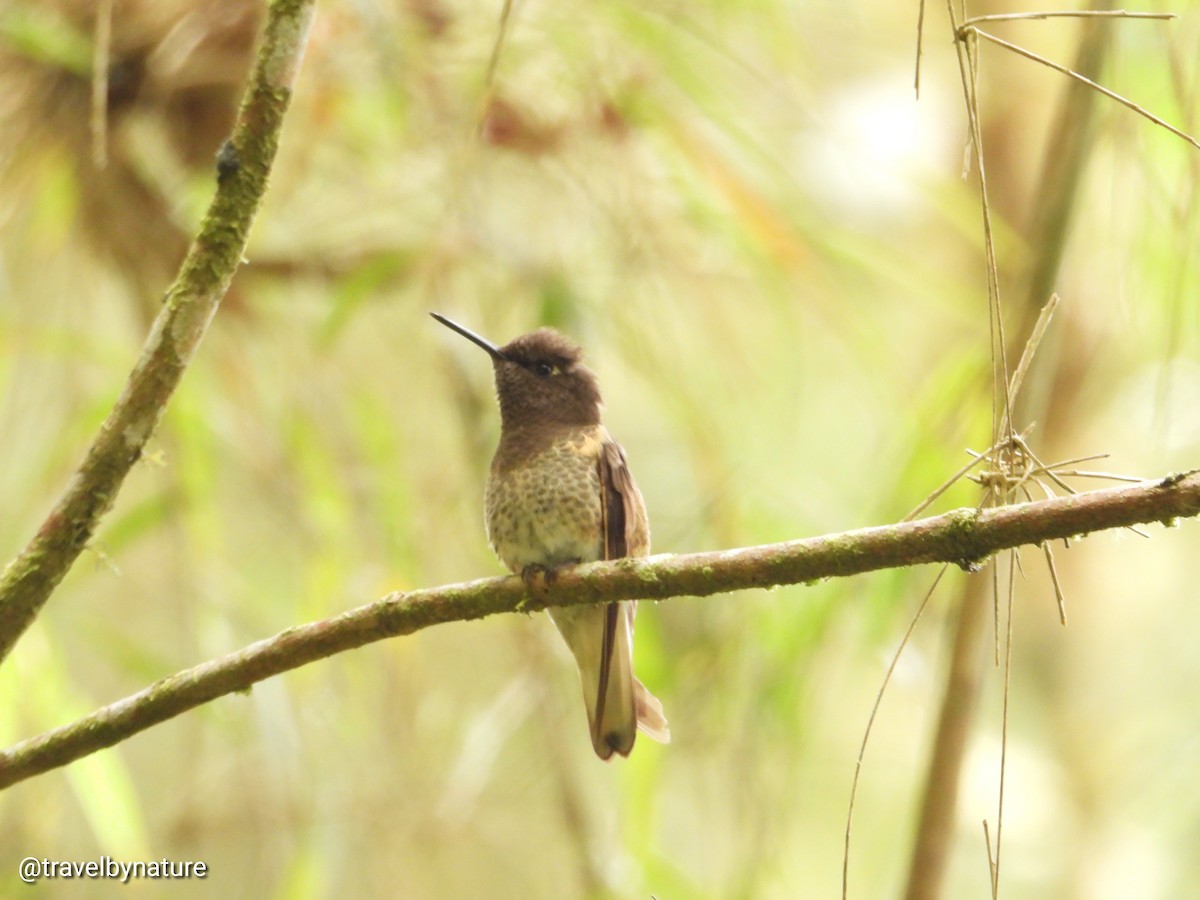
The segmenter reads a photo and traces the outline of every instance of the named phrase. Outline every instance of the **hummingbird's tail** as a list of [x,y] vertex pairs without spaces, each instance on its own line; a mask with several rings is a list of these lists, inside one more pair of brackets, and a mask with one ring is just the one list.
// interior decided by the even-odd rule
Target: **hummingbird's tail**
[[[654,740],[665,743],[669,741],[669,732],[661,703],[633,676],[632,641],[634,606],[629,601],[601,606],[580,606],[555,608],[548,611],[576,659],[579,669],[594,750],[601,759],[607,760],[615,753],[628,757],[633,747],[637,731],[641,730]],[[599,693],[603,682],[605,687],[603,696]],[[609,651],[607,661],[604,657],[606,646]]]

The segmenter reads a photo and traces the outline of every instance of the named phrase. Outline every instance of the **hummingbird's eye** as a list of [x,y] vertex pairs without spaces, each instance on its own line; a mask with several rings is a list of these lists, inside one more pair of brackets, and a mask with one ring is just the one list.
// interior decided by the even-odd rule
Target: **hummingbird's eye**
[[534,366],[535,373],[540,377],[547,377],[554,373],[554,367],[548,363],[543,361],[541,362],[537,362]]

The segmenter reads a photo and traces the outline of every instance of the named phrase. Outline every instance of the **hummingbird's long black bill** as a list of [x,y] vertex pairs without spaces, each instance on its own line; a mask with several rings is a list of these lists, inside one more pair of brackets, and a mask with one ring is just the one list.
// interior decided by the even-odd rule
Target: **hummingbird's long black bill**
[[471,341],[485,350],[495,359],[502,360],[508,360],[503,352],[495,345],[484,338],[450,319],[437,313],[430,313],[432,318]]

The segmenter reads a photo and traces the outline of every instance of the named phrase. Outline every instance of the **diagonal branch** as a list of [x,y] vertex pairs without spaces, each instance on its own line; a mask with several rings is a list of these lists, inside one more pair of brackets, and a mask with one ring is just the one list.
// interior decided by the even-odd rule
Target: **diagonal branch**
[[391,637],[409,634],[437,624],[481,618],[490,614],[629,599],[661,599],[681,595],[703,596],[739,589],[799,583],[921,563],[953,562],[971,570],[998,550],[1148,522],[1174,523],[1179,518],[1200,515],[1200,470],[1152,481],[987,510],[960,509],[937,517],[776,544],[722,551],[587,564],[558,572],[551,585],[540,584],[532,597],[519,577],[492,578],[392,595],[329,619],[298,626],[225,656],[175,674],[75,722],[20,743],[0,753],[0,788],[64,765],[223,695],[246,690],[259,681],[323,658]]
[[276,0],[271,5],[254,72],[240,110],[238,124],[218,159],[218,188],[196,238],[186,256],[123,391],[61,498],[26,548],[0,574],[0,662],[32,622],[93,535],[102,517],[110,510],[127,475],[142,454],[243,257],[250,226],[263,195],[314,10],[315,0]]

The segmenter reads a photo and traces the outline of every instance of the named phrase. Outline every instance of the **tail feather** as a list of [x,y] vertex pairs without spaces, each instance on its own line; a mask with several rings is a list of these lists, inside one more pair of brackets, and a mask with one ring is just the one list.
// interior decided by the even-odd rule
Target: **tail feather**
[[601,759],[607,760],[615,753],[626,756],[631,752],[639,728],[652,739],[664,743],[669,742],[669,732],[661,703],[633,676],[632,646],[633,604],[622,602],[614,629],[611,633],[611,652],[606,668],[607,683],[603,700],[599,697],[606,626],[607,608],[603,606],[562,607],[549,610],[551,616],[577,661],[594,750]]
[[665,744],[670,742],[670,731],[661,702],[635,677],[634,682],[634,699],[636,711],[638,730],[654,741]]

